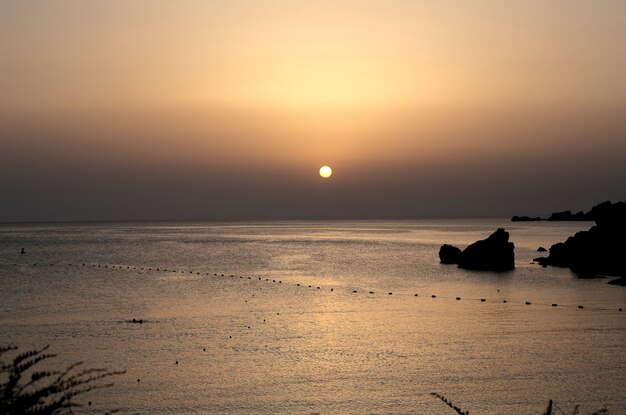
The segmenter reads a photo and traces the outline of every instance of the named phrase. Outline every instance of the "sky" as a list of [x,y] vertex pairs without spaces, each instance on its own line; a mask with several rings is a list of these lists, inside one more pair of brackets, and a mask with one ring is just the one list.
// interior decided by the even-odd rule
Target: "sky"
[[[465,217],[543,215],[562,210],[586,210],[603,200],[626,200],[626,2],[621,0],[487,1],[318,0],[144,1],[59,1],[0,0],[0,221],[331,219]],[[332,166],[334,176],[323,180],[317,172],[322,165]]]

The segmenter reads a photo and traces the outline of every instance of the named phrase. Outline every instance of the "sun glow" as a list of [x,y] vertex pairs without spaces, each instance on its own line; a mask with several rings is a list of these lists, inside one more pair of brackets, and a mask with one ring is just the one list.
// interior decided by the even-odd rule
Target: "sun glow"
[[324,166],[320,168],[319,173],[322,178],[329,178],[332,174],[332,169],[328,166]]

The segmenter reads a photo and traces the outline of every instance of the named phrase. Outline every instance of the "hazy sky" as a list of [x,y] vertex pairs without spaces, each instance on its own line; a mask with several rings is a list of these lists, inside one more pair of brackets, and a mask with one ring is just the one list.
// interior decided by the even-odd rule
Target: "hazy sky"
[[[626,0],[482,1],[270,1],[44,1],[0,0],[0,221],[142,219],[218,219],[479,216],[546,213],[566,209],[587,209],[601,200],[626,200]],[[329,181],[319,178],[318,169],[328,163],[335,173]]]

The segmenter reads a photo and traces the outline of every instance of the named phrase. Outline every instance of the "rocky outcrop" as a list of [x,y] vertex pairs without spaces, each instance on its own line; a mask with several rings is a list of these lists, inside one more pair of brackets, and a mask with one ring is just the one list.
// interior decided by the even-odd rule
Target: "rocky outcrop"
[[[445,263],[456,263],[461,268],[474,270],[497,271],[507,271],[515,268],[514,255],[514,244],[509,241],[509,234],[504,229],[500,228],[486,239],[475,242],[462,251],[450,245],[443,245],[440,250],[440,260]],[[444,252],[445,257],[449,262],[443,261],[442,252]],[[451,260],[456,259],[456,261]]]
[[569,210],[552,213],[548,218],[544,219],[540,217],[518,216],[513,216],[510,221],[540,221],[544,220],[551,221],[595,221],[609,210],[611,209],[612,203],[609,201],[605,201],[595,206],[587,213],[580,211],[576,213],[573,213]]
[[568,211],[558,212],[553,213],[546,219],[549,221],[587,221],[591,220],[588,215],[581,211],[574,213],[570,212],[572,211],[566,210]]
[[573,236],[569,237],[566,241],[555,244],[550,248],[548,257],[535,259],[542,265],[548,265],[564,267],[568,267],[574,272],[581,275],[626,276],[626,203],[622,202],[613,203],[605,202],[596,206],[588,213],[594,217],[596,224],[587,231],[578,232]]
[[537,252],[547,252],[547,249],[541,246],[537,249]]
[[519,216],[513,216],[511,219],[511,221],[523,222],[535,221],[539,221],[543,220],[543,219],[539,217]]
[[612,285],[625,286],[626,286],[626,277],[622,277],[622,278],[615,279],[608,282],[608,284]]
[[462,251],[458,248],[448,244],[444,244],[440,249],[439,254],[440,262],[446,264],[458,264],[461,257]]

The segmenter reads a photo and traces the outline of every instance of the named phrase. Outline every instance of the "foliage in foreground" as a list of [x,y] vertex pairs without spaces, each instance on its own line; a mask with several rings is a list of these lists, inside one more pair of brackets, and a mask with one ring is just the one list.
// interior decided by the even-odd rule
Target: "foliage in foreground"
[[[460,408],[456,405],[448,398],[436,392],[432,392],[431,395],[439,399],[445,403],[459,415],[469,415],[469,411],[465,411]],[[567,415],[567,413],[562,410],[555,405],[551,399],[548,404],[547,408],[543,415]],[[603,408],[592,413],[589,415],[599,415],[608,413],[607,409]],[[581,415],[579,408],[579,406],[575,406],[575,407],[571,413],[571,415]]]
[[75,398],[93,390],[112,386],[112,383],[107,383],[103,380],[112,376],[123,374],[125,371],[111,371],[107,369],[96,368],[82,369],[83,362],[77,362],[60,371],[37,371],[35,365],[57,356],[47,352],[49,345],[37,350],[33,350],[18,354],[12,359],[5,360],[11,352],[17,350],[16,346],[0,347],[0,415],[12,415],[25,414],[42,415],[73,414],[72,409],[82,406]]

